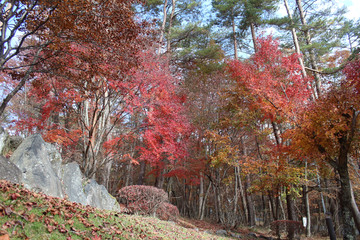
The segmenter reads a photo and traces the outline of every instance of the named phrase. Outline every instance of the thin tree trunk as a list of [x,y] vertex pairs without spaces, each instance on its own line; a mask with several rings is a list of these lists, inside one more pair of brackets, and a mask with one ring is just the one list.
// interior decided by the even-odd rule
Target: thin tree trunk
[[[308,190],[308,186],[305,184],[303,187],[303,198],[305,207],[306,219],[307,219],[306,224],[306,236],[309,237],[311,236],[311,217],[310,206]],[[305,163],[305,180],[307,180],[307,160]]]
[[211,188],[211,184],[212,186],[211,182],[210,182],[206,192],[205,196],[203,200],[201,212],[200,220],[203,220],[204,219],[205,209],[206,204],[205,204],[209,193]]
[[234,56],[235,60],[238,60],[238,46],[236,36],[236,28],[235,21],[236,20],[232,19],[232,23],[233,35],[233,40],[234,52]]
[[350,181],[351,197],[351,208],[355,223],[356,226],[358,231],[360,232],[360,213],[356,202],[355,199],[352,186]]
[[253,43],[254,47],[254,51],[257,52],[258,48],[257,47],[256,36],[255,27],[254,23],[251,23],[250,26],[252,38]]
[[240,167],[238,167],[239,169],[238,168],[238,173],[239,173],[237,177],[238,177],[239,184],[240,190],[240,195],[242,200],[243,208],[245,219],[246,222],[248,222],[248,211],[246,198],[244,189],[243,184],[241,178],[240,171]]
[[198,213],[198,217],[200,220],[202,213],[202,209],[204,198],[204,181],[203,174],[204,173],[200,172],[200,177],[199,194],[199,198]]
[[158,55],[162,54],[161,53],[162,44],[164,36],[165,30],[166,21],[167,17],[167,8],[168,0],[166,0],[164,1],[163,12],[163,20],[160,31],[160,35],[158,51]]
[[[318,72],[318,68],[315,57],[315,53],[312,47],[311,49],[310,47],[309,52],[310,64],[315,71],[314,73],[315,83],[315,87],[317,95],[320,96],[321,94],[321,82],[320,75]],[[305,35],[306,44],[310,46],[311,44],[311,39],[310,32],[307,27],[308,27],[306,21],[301,2],[301,0],[296,0],[296,3],[298,8],[301,21],[304,28],[303,31]]]
[[[302,72],[303,79],[307,77],[307,73],[306,73],[303,61],[303,59],[300,55],[301,53],[299,44],[296,32],[296,30],[293,26],[291,29],[291,31],[295,48],[297,54],[299,55],[298,59],[301,66]],[[294,24],[291,12],[290,11],[287,0],[284,0],[285,7],[289,18],[291,21],[292,26]]]
[[284,220],[285,220],[286,217],[285,212],[282,201],[280,197],[280,196],[277,197],[279,206],[280,207],[279,210],[281,210],[281,219]]
[[253,226],[255,226],[255,215],[253,201],[251,196],[248,192],[247,190],[249,189],[250,185],[250,176],[248,175],[246,176],[245,185],[246,192],[245,194],[247,203],[248,211],[248,225],[252,227]]
[[146,162],[144,161],[140,161],[140,170],[137,184],[140,185],[144,185],[144,181],[146,168]]
[[169,21],[169,25],[167,37],[167,53],[169,54],[171,50],[171,35],[172,27],[174,16],[176,4],[176,0],[172,0],[172,9]]

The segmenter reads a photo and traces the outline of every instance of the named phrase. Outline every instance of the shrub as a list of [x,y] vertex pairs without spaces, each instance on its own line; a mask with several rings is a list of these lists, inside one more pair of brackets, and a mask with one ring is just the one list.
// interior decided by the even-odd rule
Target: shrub
[[179,216],[179,211],[177,207],[169,203],[165,202],[166,203],[161,204],[158,209],[157,208],[156,214],[159,219],[169,221],[167,220],[176,221]]
[[293,239],[300,235],[304,232],[304,228],[301,222],[289,220],[279,220],[272,222],[270,228],[271,226],[272,233],[278,237],[279,240],[281,236],[281,234],[286,233],[287,233],[289,239]]
[[119,190],[119,202],[125,205],[128,210],[132,213],[136,213],[144,215],[155,215],[159,207],[164,203],[168,202],[168,198],[167,194],[164,190],[154,187],[150,186],[136,185],[125,187]]

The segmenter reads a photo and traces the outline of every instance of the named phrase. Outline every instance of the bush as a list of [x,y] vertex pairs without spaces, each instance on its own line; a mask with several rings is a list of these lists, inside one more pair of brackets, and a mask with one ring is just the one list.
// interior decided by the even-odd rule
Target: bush
[[166,203],[161,204],[158,209],[157,208],[156,214],[159,219],[169,221],[167,220],[176,221],[179,216],[179,211],[177,207],[169,203],[165,202]]
[[168,198],[167,194],[164,190],[154,187],[150,186],[136,185],[125,187],[119,190],[119,202],[125,205],[128,210],[132,213],[136,213],[144,215],[154,215],[157,213],[157,209],[165,203],[168,202]]
[[297,237],[303,233],[304,232],[304,228],[301,222],[289,220],[278,220],[271,223],[271,227],[272,233],[278,237],[279,240],[281,238],[281,234],[286,233],[287,233],[289,239],[293,239]]

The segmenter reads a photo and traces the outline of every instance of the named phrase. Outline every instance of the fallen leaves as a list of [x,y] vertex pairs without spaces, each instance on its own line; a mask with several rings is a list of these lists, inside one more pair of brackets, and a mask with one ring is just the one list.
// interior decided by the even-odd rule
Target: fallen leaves
[[4,230],[0,230],[0,240],[10,240],[8,233]]

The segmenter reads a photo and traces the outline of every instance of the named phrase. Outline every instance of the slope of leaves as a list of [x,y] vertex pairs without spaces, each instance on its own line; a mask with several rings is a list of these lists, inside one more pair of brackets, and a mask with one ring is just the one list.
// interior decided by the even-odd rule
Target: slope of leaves
[[12,184],[6,181],[0,180],[0,230],[6,230],[10,239],[89,239],[93,240],[98,239],[228,239],[220,237],[198,232],[194,230],[183,228],[171,223],[148,217],[144,217],[133,215],[126,215],[115,212],[97,210],[97,209],[57,198],[47,196],[43,194],[32,192],[16,184]]

